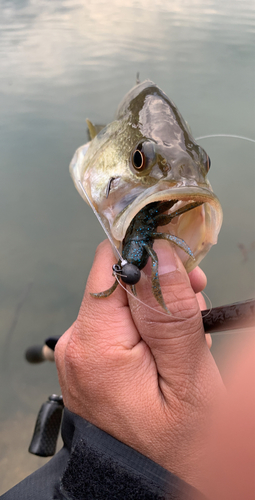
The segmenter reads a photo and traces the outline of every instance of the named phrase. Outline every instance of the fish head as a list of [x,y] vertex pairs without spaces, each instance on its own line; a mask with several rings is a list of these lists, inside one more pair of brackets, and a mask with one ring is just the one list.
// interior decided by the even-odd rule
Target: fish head
[[128,227],[137,213],[150,203],[171,200],[179,200],[172,210],[176,210],[191,202],[204,203],[190,211],[172,219],[171,223],[164,227],[163,231],[183,239],[192,250],[195,260],[179,249],[177,250],[187,270],[192,270],[202,259],[212,245],[216,243],[222,222],[222,212],[220,204],[212,189],[207,177],[210,161],[204,149],[196,143],[188,126],[175,105],[157,85],[150,81],[146,81],[132,88],[120,104],[114,121],[101,130],[91,142],[78,149],[70,165],[70,171],[76,186],[81,195],[85,199],[79,184],[81,182],[92,204],[115,241],[116,245],[120,250]]

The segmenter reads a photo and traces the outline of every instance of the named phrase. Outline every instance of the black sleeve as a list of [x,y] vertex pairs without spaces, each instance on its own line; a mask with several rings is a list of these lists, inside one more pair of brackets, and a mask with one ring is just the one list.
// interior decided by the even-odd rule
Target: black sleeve
[[3,500],[156,500],[203,500],[204,498],[197,490],[149,459],[78,416],[65,409],[62,427],[62,436],[64,443],[62,450],[45,465],[9,491],[0,497]]

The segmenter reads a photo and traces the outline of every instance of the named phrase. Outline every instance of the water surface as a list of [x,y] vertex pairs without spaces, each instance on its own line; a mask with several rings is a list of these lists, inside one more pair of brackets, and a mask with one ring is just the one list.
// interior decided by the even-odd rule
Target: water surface
[[[110,2],[71,0],[56,1],[1,0],[0,33],[0,137],[1,143],[0,224],[1,244],[0,271],[1,415],[5,453],[1,456],[2,492],[45,461],[27,456],[24,435],[29,442],[32,422],[42,402],[53,392],[59,392],[55,365],[30,366],[24,361],[23,354],[27,346],[42,343],[46,337],[63,333],[76,318],[96,246],[105,236],[90,210],[78,195],[69,177],[68,166],[75,149],[87,140],[86,117],[99,124],[111,121],[119,101],[133,85],[138,71],[142,80],[149,78],[159,85],[176,104],[191,127],[195,137],[215,133],[229,133],[255,138],[254,92],[255,88],[254,43],[255,6],[253,0],[221,0],[153,1],[115,0]],[[209,177],[223,207],[224,221],[218,245],[212,249],[201,265],[208,275],[207,293],[215,306],[252,297],[254,293],[254,249],[255,245],[254,222],[255,205],[254,188],[255,144],[229,139],[208,139],[200,142],[211,158],[212,165]],[[215,342],[215,354],[220,363],[221,344]],[[19,457],[11,475],[8,471],[14,456]],[[21,465],[25,455],[27,466]]]

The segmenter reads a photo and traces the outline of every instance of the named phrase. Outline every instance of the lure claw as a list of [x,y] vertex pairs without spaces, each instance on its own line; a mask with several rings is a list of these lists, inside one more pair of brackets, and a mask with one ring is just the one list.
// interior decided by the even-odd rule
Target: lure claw
[[102,292],[96,293],[90,293],[91,296],[97,298],[104,298],[108,297],[114,292],[118,285],[118,281],[116,280],[115,280],[114,284],[108,289]]

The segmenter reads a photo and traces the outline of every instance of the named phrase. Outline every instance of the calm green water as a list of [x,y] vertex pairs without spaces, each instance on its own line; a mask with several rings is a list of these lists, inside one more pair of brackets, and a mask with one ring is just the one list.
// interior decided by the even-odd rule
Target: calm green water
[[[58,384],[54,365],[29,366],[23,359],[24,350],[31,344],[41,344],[46,337],[63,333],[76,317],[96,246],[105,237],[93,214],[76,192],[68,173],[68,166],[75,149],[87,140],[85,117],[96,123],[106,123],[112,120],[116,108],[123,95],[134,85],[136,73],[140,72],[141,80],[149,78],[157,83],[174,101],[191,127],[195,137],[215,133],[229,133],[255,138],[255,115],[254,100],[255,78],[254,37],[255,5],[253,0],[172,0],[141,0],[88,1],[74,0],[18,0],[14,1],[0,0],[0,133],[1,149],[0,176],[0,233],[1,237],[0,270],[1,417],[4,423],[9,419],[7,446],[11,448],[6,460],[0,457],[6,488],[28,471],[17,469],[15,478],[8,479],[8,467],[24,425],[24,415],[34,416],[42,402],[53,392],[59,392]],[[211,157],[212,165],[209,178],[223,206],[224,221],[218,245],[211,250],[202,265],[208,276],[207,292],[214,306],[254,297],[254,241],[255,187],[254,170],[255,148],[253,143],[230,139],[208,139],[200,142]],[[246,260],[240,249],[240,243],[245,246]],[[13,418],[16,423],[15,433],[11,424]],[[216,357],[220,349],[216,341]],[[31,425],[29,421],[28,440]]]

